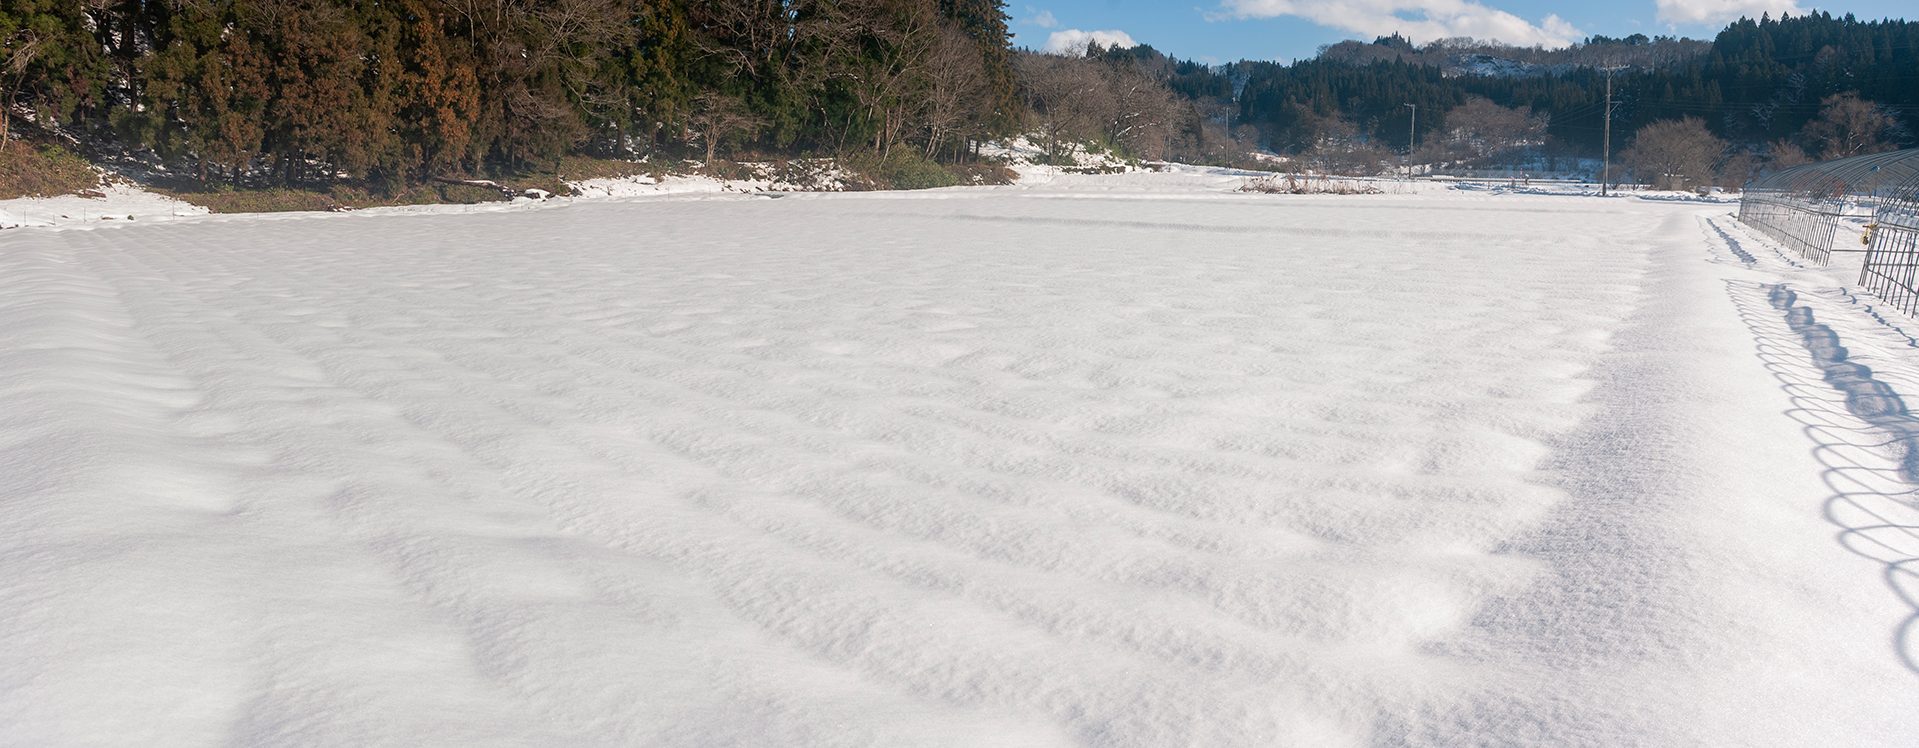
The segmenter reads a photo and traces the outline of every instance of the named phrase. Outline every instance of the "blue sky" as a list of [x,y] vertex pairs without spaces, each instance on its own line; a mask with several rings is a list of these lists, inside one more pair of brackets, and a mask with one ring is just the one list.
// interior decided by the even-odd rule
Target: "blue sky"
[[1008,0],[1017,45],[1040,49],[1053,45],[1083,47],[1085,39],[1145,43],[1178,57],[1219,63],[1243,58],[1289,60],[1311,56],[1320,45],[1350,38],[1368,39],[1397,30],[1421,43],[1443,36],[1471,36],[1524,44],[1556,46],[1591,35],[1672,34],[1709,39],[1725,22],[1739,16],[1786,10],[1796,14],[1814,9],[1869,18],[1908,16],[1909,0],[1856,0],[1835,5],[1806,5],[1793,0],[1619,0],[1612,2],[1550,0],[1138,0]]

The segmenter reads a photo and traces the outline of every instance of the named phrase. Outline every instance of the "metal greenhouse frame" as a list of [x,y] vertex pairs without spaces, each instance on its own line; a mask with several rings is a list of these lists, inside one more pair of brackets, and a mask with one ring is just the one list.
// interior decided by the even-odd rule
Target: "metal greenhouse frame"
[[1860,285],[1908,315],[1919,313],[1919,148],[1801,165],[1769,175],[1747,185],[1739,213],[1739,220],[1786,245],[1812,263],[1828,263],[1841,224],[1852,220],[1866,223],[1868,237]]
[[1847,218],[1866,220],[1874,218],[1883,197],[1919,182],[1919,148],[1802,165],[1767,175],[1746,186],[1738,219],[1788,246],[1810,262],[1828,263],[1839,225]]
[[1887,190],[1879,199],[1873,222],[1868,229],[1870,236],[1860,282],[1867,290],[1909,315],[1919,311],[1919,244],[1919,178],[1907,180],[1902,186]]

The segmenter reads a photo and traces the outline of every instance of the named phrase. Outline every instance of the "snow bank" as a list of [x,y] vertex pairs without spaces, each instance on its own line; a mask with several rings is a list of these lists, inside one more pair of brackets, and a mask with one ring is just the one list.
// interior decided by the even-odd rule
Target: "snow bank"
[[126,221],[164,221],[207,214],[206,209],[123,182],[104,184],[95,196],[72,195],[46,198],[20,198],[0,201],[0,229],[53,226],[76,227]]
[[585,199],[643,197],[691,194],[793,192],[834,192],[846,190],[850,177],[841,167],[829,160],[802,160],[783,164],[760,162],[745,162],[733,165],[747,176],[728,179],[698,174],[671,174],[658,177],[645,175],[617,178],[601,178],[568,182],[575,195]]
[[[561,199],[537,190],[509,201],[483,203],[392,206],[340,212],[361,216],[400,215],[435,215],[510,212],[563,206],[582,199],[741,195],[804,191],[843,191],[849,176],[836,166],[821,163],[783,169],[771,163],[750,163],[738,165],[750,177],[738,179],[721,179],[697,174],[593,179],[568,182],[575,196]],[[0,229],[39,227],[83,228],[144,221],[157,222],[210,216],[206,208],[143,189],[131,183],[120,181],[103,186],[96,195],[0,200]],[[282,220],[311,218],[318,214],[295,212],[252,217],[258,220]],[[214,219],[225,223],[239,217],[227,214]]]
[[1108,152],[1094,152],[1082,144],[1067,145],[1068,164],[1043,164],[1047,159],[1047,151],[1031,136],[1020,136],[1010,140],[985,143],[979,149],[980,155],[1001,160],[1019,176],[1018,183],[1029,185],[1047,185],[1057,181],[1062,177],[1123,174],[1142,170],[1138,164],[1121,159]]

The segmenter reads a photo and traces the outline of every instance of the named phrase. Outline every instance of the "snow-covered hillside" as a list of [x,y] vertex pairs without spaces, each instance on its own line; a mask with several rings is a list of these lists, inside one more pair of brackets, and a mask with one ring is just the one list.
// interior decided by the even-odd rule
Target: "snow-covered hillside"
[[1901,567],[1915,550],[1900,410],[1861,411],[1859,394],[1919,391],[1911,321],[1878,312],[1835,273],[1798,267],[1737,227],[1726,205],[1443,190],[1346,197],[1236,194],[1237,173],[1181,170],[1112,176],[1060,174],[1045,186],[925,192],[598,200],[498,212],[227,217],[89,231],[15,230],[0,237],[0,745],[1319,746],[1364,745],[1902,745],[1919,732]]

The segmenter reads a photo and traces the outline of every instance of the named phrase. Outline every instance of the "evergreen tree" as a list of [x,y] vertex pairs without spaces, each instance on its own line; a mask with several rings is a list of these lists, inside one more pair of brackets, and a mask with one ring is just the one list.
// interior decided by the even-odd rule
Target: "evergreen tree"
[[1010,21],[1003,0],[940,0],[940,9],[943,15],[953,21],[961,32],[978,46],[984,85],[978,136],[996,136],[1008,134],[1017,126],[1023,112],[1020,100],[1018,77],[1014,66],[1011,45]]
[[[206,183],[322,184],[343,178],[388,189],[440,177],[548,168],[566,154],[632,155],[667,148],[719,157],[752,150],[790,155],[877,153],[966,159],[970,144],[1036,126],[1058,154],[1075,138],[1100,139],[1135,154],[1229,161],[1247,145],[1368,159],[1405,147],[1416,105],[1419,142],[1442,142],[1463,128],[1449,117],[1523,123],[1524,136],[1501,137],[1512,148],[1597,154],[1603,127],[1604,65],[1629,64],[1614,75],[1616,135],[1693,116],[1706,131],[1733,144],[1735,160],[1760,164],[1910,145],[1919,129],[1919,23],[1816,14],[1734,21],[1709,43],[1665,37],[1590,38],[1566,50],[1520,49],[1453,40],[1419,46],[1400,36],[1331,45],[1316,59],[1211,66],[1169,58],[1148,46],[1060,58],[1014,52],[1003,0],[0,0],[0,140],[20,129],[18,113],[32,111],[35,131],[53,128],[151,151]],[[1538,68],[1528,75],[1475,76],[1456,62],[1500,55]]]

